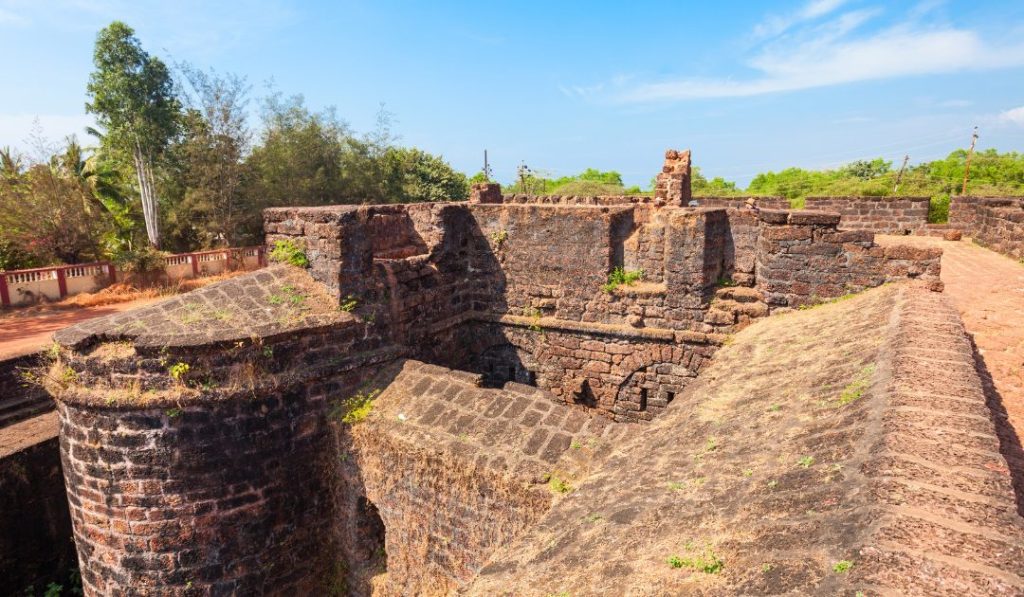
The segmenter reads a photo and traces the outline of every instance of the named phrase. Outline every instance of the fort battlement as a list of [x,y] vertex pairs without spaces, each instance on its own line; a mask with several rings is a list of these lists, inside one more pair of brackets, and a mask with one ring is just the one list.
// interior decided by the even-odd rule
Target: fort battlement
[[[816,452],[857,496],[850,506],[863,514],[878,506],[856,472],[877,444],[894,439],[878,422],[889,401],[896,328],[938,289],[941,250],[875,243],[872,231],[843,229],[840,213],[768,208],[774,204],[690,197],[689,152],[669,152],[655,197],[505,197],[494,186],[478,185],[467,203],[269,209],[264,213],[267,244],[288,241],[304,251],[309,269],[278,264],[137,311],[88,322],[58,333],[59,354],[51,366],[48,386],[60,405],[62,458],[85,589],[98,596],[141,586],[168,592],[441,594],[467,590],[483,594],[509,580],[510,569],[560,575],[542,563],[564,561],[550,534],[560,526],[575,529],[558,543],[574,554],[590,531],[577,526],[609,519],[630,535],[662,497],[688,493],[706,459],[757,462],[767,470],[783,460],[758,456],[773,440],[769,420],[782,402],[795,413],[773,439],[796,455],[833,427],[840,430],[835,454]],[[721,493],[741,490],[715,480],[708,488],[741,525],[743,513]],[[857,302],[805,310],[888,283]],[[770,345],[756,332],[786,312],[774,329],[780,344]],[[809,474],[790,478],[795,492],[818,484]],[[816,586],[815,574],[791,577],[794,588]],[[868,535],[832,537],[842,549]],[[743,449],[743,426],[761,439]],[[825,532],[805,535],[815,546],[830,541]],[[508,565],[498,556],[522,540]],[[690,500],[685,510],[699,512],[707,503]],[[749,503],[768,504],[775,498],[756,494]],[[849,432],[867,417],[869,433]],[[843,329],[850,329],[849,355],[842,346]],[[742,360],[759,364],[744,378]],[[633,468],[636,491],[622,479]],[[541,595],[562,590],[544,583]]]

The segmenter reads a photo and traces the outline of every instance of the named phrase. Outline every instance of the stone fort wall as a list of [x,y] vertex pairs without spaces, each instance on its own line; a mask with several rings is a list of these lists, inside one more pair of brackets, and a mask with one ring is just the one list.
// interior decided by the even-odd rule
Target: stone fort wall
[[1015,259],[1024,259],[1024,198],[953,197],[951,201],[949,222],[951,227],[957,228],[980,244]]
[[851,230],[867,230],[881,234],[906,234],[923,232],[928,224],[929,197],[894,196],[878,197],[806,197],[806,209],[839,213],[843,217],[839,228]]
[[[890,253],[871,243],[870,232],[841,232],[835,214],[728,208],[689,208],[666,202],[577,203],[509,202],[485,189],[478,203],[271,209],[265,213],[268,244],[285,238],[302,245],[311,263],[308,273],[283,265],[226,281],[138,312],[88,322],[58,334],[62,354],[51,370],[62,422],[61,447],[71,512],[87,594],[159,588],[168,592],[367,592],[378,566],[397,572],[386,582],[390,591],[436,592],[460,586],[487,560],[488,552],[507,542],[549,506],[548,481],[574,482],[599,462],[626,430],[657,416],[699,375],[727,334],[774,309],[793,308],[901,278],[938,279],[938,251]],[[645,277],[634,285],[602,289],[613,268],[644,269]],[[363,422],[346,418],[356,397],[381,399]],[[470,371],[446,373],[433,365],[402,367],[402,356]],[[668,182],[682,175],[673,163]],[[387,558],[375,555],[383,540]]]

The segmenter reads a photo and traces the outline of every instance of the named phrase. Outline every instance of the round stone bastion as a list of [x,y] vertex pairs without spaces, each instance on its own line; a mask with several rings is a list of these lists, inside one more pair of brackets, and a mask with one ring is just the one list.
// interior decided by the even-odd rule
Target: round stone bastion
[[331,497],[323,471],[329,464],[328,402],[333,391],[346,382],[352,354],[373,354],[373,342],[352,315],[339,311],[304,271],[282,265],[232,279],[139,310],[86,322],[58,333],[45,383],[58,404],[61,454],[84,590],[87,595],[158,594],[263,594],[270,585],[280,594],[321,594],[329,542]]

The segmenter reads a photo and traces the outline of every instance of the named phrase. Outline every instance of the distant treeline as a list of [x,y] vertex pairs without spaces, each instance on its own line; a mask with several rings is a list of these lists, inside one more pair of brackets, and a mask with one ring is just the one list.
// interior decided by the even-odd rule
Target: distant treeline
[[[930,220],[938,222],[945,221],[948,213],[949,197],[961,193],[967,156],[966,150],[956,150],[943,159],[926,162],[907,167],[901,177],[892,162],[881,159],[859,160],[835,169],[809,170],[795,167],[756,175],[745,189],[721,177],[706,178],[698,167],[693,168],[692,189],[694,195],[715,196],[779,196],[789,198],[793,207],[802,207],[807,196],[927,196],[932,198]],[[503,187],[503,192],[563,195],[591,195],[650,194],[654,182],[647,190],[624,186],[619,172],[588,169],[579,175],[559,178],[546,178],[532,174],[522,176],[512,184]],[[968,194],[981,196],[1024,195],[1024,154],[1013,152],[1001,153],[993,148],[975,153],[971,161]]]

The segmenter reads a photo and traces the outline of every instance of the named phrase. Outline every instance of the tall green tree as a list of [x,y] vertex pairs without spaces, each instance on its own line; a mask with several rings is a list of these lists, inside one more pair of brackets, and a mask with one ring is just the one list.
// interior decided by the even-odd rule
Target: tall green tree
[[302,96],[286,98],[277,93],[263,100],[262,115],[264,128],[247,161],[253,173],[252,183],[247,191],[268,206],[297,205],[322,205],[342,202],[341,162],[345,142],[349,135],[347,125],[338,119],[333,111],[311,112],[305,105]]
[[109,148],[129,155],[134,166],[149,242],[157,248],[161,244],[157,191],[153,172],[155,162],[159,159],[179,128],[180,102],[175,98],[173,82],[168,69],[163,62],[144,51],[131,28],[122,22],[115,21],[98,33],[94,53],[94,69],[87,87],[87,112],[95,114],[99,125],[105,130],[102,140]]
[[174,181],[168,193],[167,209],[168,239],[172,247],[187,250],[195,247],[234,246],[256,242],[261,235],[261,202],[259,193],[247,193],[245,188],[249,178],[249,168],[244,160],[250,150],[252,135],[247,122],[246,109],[250,87],[243,78],[233,75],[202,71],[188,65],[177,67],[182,74],[182,91],[179,95],[187,108],[181,134],[168,151],[168,175]]

